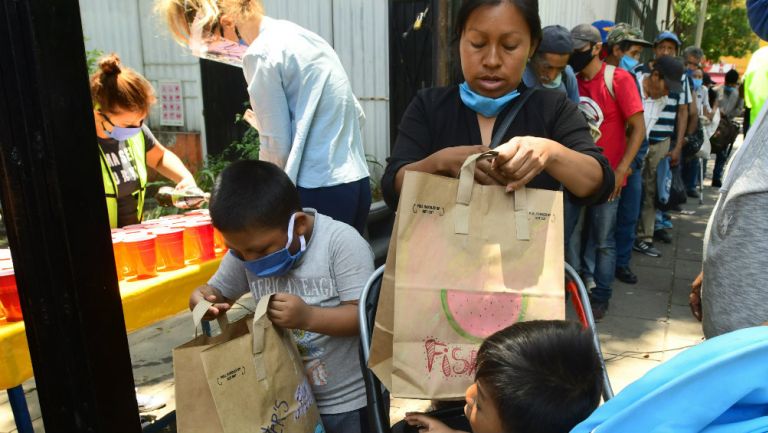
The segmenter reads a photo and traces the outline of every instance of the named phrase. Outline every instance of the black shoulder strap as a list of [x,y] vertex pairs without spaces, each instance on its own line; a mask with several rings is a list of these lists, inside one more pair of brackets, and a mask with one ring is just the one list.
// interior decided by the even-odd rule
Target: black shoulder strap
[[520,97],[520,98],[503,120],[502,123],[493,137],[489,148],[494,149],[499,146],[502,142],[506,133],[522,108],[530,97],[538,89],[534,88],[528,88]]

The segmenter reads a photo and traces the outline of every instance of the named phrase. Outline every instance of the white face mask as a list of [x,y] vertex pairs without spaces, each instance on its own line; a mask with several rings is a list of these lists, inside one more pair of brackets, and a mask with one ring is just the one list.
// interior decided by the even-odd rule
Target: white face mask
[[191,31],[188,45],[193,55],[197,57],[231,65],[241,68],[243,67],[243,58],[248,47],[244,41],[236,42],[228,40],[222,36],[214,35],[209,32],[204,30],[205,25],[199,11],[190,27]]
[[553,89],[557,89],[561,86],[562,82],[562,73],[559,73],[555,79],[548,83],[546,83],[542,82],[542,86],[546,88]]

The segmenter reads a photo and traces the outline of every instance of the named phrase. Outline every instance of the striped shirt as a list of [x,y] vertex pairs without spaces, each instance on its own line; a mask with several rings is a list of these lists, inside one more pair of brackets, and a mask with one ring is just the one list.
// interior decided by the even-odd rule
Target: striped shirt
[[[674,135],[676,128],[677,115],[679,106],[690,103],[692,99],[688,77],[684,75],[682,79],[683,88],[681,92],[677,93],[671,93],[666,97],[666,102],[663,108],[659,114],[658,119],[651,127],[647,133],[649,141],[652,144],[666,140]],[[651,70],[645,63],[636,67],[633,71],[640,86],[643,101],[647,98],[642,89],[642,82],[644,78],[650,75]]]

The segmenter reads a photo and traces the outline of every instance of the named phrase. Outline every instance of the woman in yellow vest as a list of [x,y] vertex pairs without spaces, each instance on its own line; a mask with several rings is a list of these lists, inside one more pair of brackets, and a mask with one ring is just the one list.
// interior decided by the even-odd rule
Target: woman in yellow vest
[[194,179],[178,157],[159,143],[144,123],[151,106],[156,100],[152,86],[145,78],[133,70],[121,65],[119,57],[115,53],[99,59],[99,68],[89,79],[94,108],[94,117],[100,154],[105,193],[111,228],[140,223],[142,216],[147,178],[147,166],[151,167],[164,176],[177,183],[177,188],[182,189],[196,186]]

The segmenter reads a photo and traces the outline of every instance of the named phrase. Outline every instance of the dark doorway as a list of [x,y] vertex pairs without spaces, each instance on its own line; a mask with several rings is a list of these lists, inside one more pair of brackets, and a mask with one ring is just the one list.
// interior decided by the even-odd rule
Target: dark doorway
[[207,152],[210,155],[218,155],[232,142],[240,140],[247,128],[247,124],[241,123],[235,124],[235,116],[244,112],[249,99],[245,80],[242,69],[213,61],[202,59],[200,61],[204,116]]
[[[390,42],[390,128],[391,146],[396,139],[399,122],[408,106],[418,90],[433,86],[434,82],[433,65],[433,43],[435,8],[433,0],[391,0],[389,6]],[[419,15],[429,8],[420,29],[414,29],[414,24]]]

